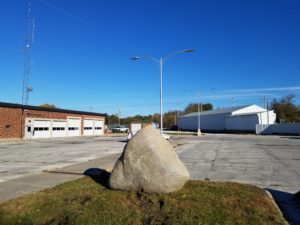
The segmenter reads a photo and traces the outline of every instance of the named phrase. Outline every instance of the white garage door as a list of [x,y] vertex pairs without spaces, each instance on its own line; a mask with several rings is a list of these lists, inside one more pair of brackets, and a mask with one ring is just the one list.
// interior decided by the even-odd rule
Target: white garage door
[[33,133],[32,138],[49,138],[50,136],[50,132],[51,120],[34,120],[33,123]]
[[80,131],[81,133],[81,122],[80,118],[68,118],[68,136],[79,136],[81,135]]
[[66,135],[66,130],[67,122],[65,121],[57,121],[53,120],[52,125],[52,137],[65,137]]
[[94,121],[95,127],[94,126],[95,131],[95,135],[102,135],[103,133],[103,123],[104,125],[103,120],[96,120]]
[[84,130],[83,135],[93,135],[94,133],[94,120],[92,119],[84,119]]

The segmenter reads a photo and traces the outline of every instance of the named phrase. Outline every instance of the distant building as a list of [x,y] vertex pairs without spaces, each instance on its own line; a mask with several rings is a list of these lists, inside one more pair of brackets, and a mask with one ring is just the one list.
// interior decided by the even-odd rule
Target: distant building
[[102,135],[104,134],[105,115],[99,113],[87,112],[63,109],[55,108],[47,108],[34,106],[15,104],[0,102],[0,139],[7,138],[23,138],[28,139],[45,138],[75,136]]
[[[243,131],[244,132],[255,132],[256,128],[256,124],[274,124],[276,119],[276,115],[273,110],[269,111],[263,108],[256,105],[250,105],[246,106],[243,106],[228,108],[205,111],[200,113],[200,127],[201,131],[222,132],[230,131],[235,132]],[[198,112],[194,112],[181,116],[179,119],[179,128],[182,130],[198,130]]]

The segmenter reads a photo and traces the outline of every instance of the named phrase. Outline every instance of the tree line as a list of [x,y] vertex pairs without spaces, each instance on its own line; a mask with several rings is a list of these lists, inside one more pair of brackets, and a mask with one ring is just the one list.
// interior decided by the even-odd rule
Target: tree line
[[[269,110],[273,110],[276,114],[276,123],[300,123],[300,106],[295,104],[295,100],[296,96],[291,94],[281,98],[274,98],[271,103]],[[179,116],[198,111],[198,103],[190,103],[183,110],[179,111],[175,110],[171,110],[163,114],[163,121],[164,127],[169,128],[178,124],[178,118]],[[156,113],[152,115],[141,116],[143,115],[137,115],[129,117],[121,118],[120,123],[128,126],[132,123],[136,122],[137,123],[150,123],[152,122],[160,124],[160,114]],[[110,124],[118,124],[119,120],[118,116],[114,115],[106,115],[106,121],[107,125]],[[212,103],[200,103],[199,106],[201,111],[211,110],[214,108]]]
[[296,96],[291,94],[292,95],[288,95],[280,99],[273,99],[273,101],[271,103],[271,108],[276,114],[276,122],[279,123],[300,123],[300,106],[295,104],[295,100]]
[[[143,116],[144,115],[137,115],[123,118],[119,118],[118,116],[114,114],[110,115],[106,114],[106,124],[108,125],[117,124],[121,124],[129,126],[131,122],[132,123],[149,123],[153,122],[159,124],[160,124],[160,115],[159,113],[155,113],[155,114]],[[189,113],[198,111],[198,103],[191,103],[186,106],[184,110],[179,111],[175,110],[171,110],[165,113],[164,112],[163,119],[164,127],[169,128],[178,124],[178,117]],[[214,109],[213,108],[213,104],[209,103],[200,103],[199,106],[200,110],[205,111]]]
[[[269,110],[273,110],[276,114],[276,123],[300,123],[300,106],[295,104],[295,100],[296,96],[292,94],[286,96],[279,99],[278,98],[274,98],[271,103]],[[105,114],[105,121],[107,125],[116,124],[121,124],[129,126],[131,122],[132,123],[150,123],[152,122],[160,124],[160,114],[156,113],[151,115],[137,115],[123,118],[119,118],[118,116],[113,114],[111,115]],[[169,128],[178,124],[178,118],[179,116],[198,111],[198,103],[190,103],[183,110],[179,111],[175,110],[171,110],[163,114],[163,119],[164,127]],[[203,111],[211,110],[214,108],[212,103],[200,103],[199,106],[200,110]],[[40,105],[40,107],[51,108],[56,108],[55,104],[51,104],[45,103],[47,104]]]

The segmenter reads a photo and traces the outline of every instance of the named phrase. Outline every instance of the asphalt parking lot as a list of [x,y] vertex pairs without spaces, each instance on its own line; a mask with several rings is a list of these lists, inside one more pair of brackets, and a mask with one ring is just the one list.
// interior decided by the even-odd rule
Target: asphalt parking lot
[[300,136],[291,137],[283,136],[259,136],[251,135],[209,134],[202,137],[183,137],[185,138],[176,137],[177,140],[181,139],[187,143],[177,148],[177,152],[189,171],[192,179],[205,179],[215,181],[232,181],[253,184],[265,188],[292,193],[300,191]]
[[0,143],[0,182],[31,174],[35,174],[43,171],[44,170],[51,170],[94,159],[103,157],[114,154],[121,153],[125,144],[126,137],[78,137],[74,138],[66,138],[44,139],[19,142],[5,143]]
[[[174,136],[170,138],[172,143],[179,144],[177,148],[177,153],[188,169],[192,179],[197,179],[217,181],[231,181],[248,183],[262,187],[294,193],[300,190],[300,137],[263,136],[245,135],[213,134],[208,134],[200,137],[194,136]],[[49,170],[59,168],[93,159],[100,158],[115,154],[120,154],[126,143],[126,137],[82,137],[78,138],[49,139],[10,143],[0,143],[0,182],[32,174],[36,174],[45,170]]]

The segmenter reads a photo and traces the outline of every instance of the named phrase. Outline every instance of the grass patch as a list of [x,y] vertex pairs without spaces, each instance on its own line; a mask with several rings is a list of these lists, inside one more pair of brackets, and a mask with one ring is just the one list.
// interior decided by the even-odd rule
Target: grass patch
[[151,224],[178,225],[190,224],[194,225],[213,224],[243,224],[248,225],[255,224],[286,224],[280,214],[264,191],[254,186],[232,183],[211,182],[203,181],[189,181],[182,190],[168,194],[152,194],[141,192],[128,192],[116,191],[108,189],[106,184],[109,174],[104,172],[102,175],[94,178],[86,177],[79,180],[66,183],[50,189],[0,204],[0,224],[10,225],[14,224],[31,225],[35,224],[42,225],[52,225],[56,224],[64,225],[68,224],[81,225],[103,224],[108,225],[112,224],[129,225]]

